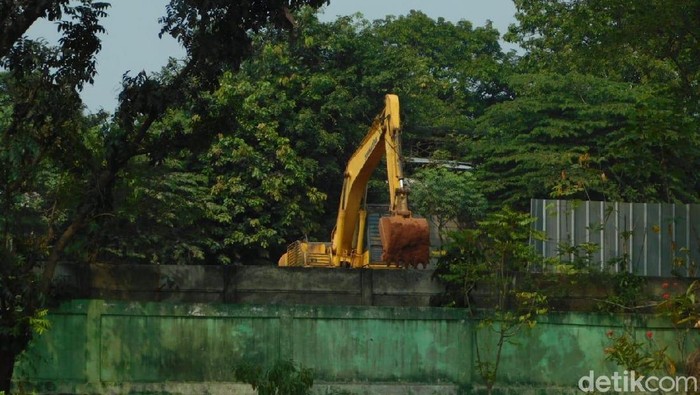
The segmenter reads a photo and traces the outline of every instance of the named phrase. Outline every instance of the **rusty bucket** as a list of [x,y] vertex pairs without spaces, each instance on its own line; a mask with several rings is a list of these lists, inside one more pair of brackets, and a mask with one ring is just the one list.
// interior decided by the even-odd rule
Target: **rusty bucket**
[[410,266],[417,267],[420,263],[424,266],[428,264],[430,255],[429,249],[430,243],[429,227],[427,221],[422,218],[406,218],[395,214],[394,216],[382,217],[379,222],[379,230],[381,241],[383,248],[382,261],[390,265],[395,265],[407,267]]

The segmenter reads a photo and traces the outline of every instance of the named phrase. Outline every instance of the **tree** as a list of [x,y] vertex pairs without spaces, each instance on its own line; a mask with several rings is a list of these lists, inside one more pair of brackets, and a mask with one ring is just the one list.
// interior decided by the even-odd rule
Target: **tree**
[[[188,264],[207,263],[253,262],[259,259],[273,260],[269,252],[273,246],[284,245],[302,229],[309,233],[317,226],[315,221],[325,196],[312,186],[314,160],[300,156],[289,138],[281,136],[280,115],[291,112],[290,101],[277,99],[271,86],[264,84],[253,86],[249,81],[237,78],[231,73],[224,73],[220,87],[206,98],[208,128],[215,136],[210,145],[197,155],[189,149],[171,152],[158,166],[149,165],[147,158],[135,158],[126,169],[127,174],[116,188],[116,215],[101,227],[91,243],[99,260]],[[170,124],[181,121],[184,128],[191,128],[189,120],[183,113],[171,113],[164,122]]]
[[486,213],[487,203],[485,197],[480,193],[475,179],[470,172],[456,172],[445,167],[428,167],[418,171],[413,177],[410,196],[411,206],[414,210],[434,223],[437,228],[441,247],[445,240],[446,226],[451,223],[455,224],[458,229],[472,226]]
[[491,106],[477,122],[477,132],[473,139],[465,139],[463,150],[474,163],[490,199],[510,203],[525,209],[530,198],[561,197],[569,198],[667,202],[694,202],[698,200],[694,158],[698,157],[698,87],[697,19],[698,5],[690,2],[669,3],[654,0],[636,1],[591,0],[587,1],[533,0],[516,0],[518,25],[512,25],[506,38],[527,50],[518,63],[521,74],[510,77],[509,86],[514,93],[512,100]]
[[[334,224],[345,163],[366,132],[387,91],[400,93],[404,112],[404,135],[408,140],[434,136],[427,148],[435,149],[431,142],[466,131],[476,110],[459,108],[466,98],[476,104],[479,94],[470,91],[452,88],[448,82],[465,77],[480,86],[481,64],[494,70],[507,60],[498,47],[497,32],[489,27],[473,29],[469,23],[457,24],[431,20],[421,13],[369,23],[356,16],[321,24],[312,9],[304,9],[294,15],[297,26],[292,40],[275,30],[263,30],[253,36],[252,56],[243,62],[238,73],[225,74],[214,94],[187,103],[176,111],[170,111],[158,129],[179,130],[182,136],[214,135],[213,143],[201,139],[170,147],[166,156],[150,160],[143,158],[128,165],[124,179],[117,184],[116,217],[108,217],[89,243],[98,259],[190,263],[253,262],[274,261],[290,241],[304,237],[326,241]],[[472,60],[450,50],[449,56],[426,50],[457,36],[468,51],[479,52]],[[385,182],[378,173],[368,195],[371,202],[386,202]],[[437,28],[435,42],[420,32],[429,26]],[[206,144],[199,155],[191,153],[193,145]],[[275,154],[279,148],[290,154],[283,157]],[[195,113],[197,107],[206,108],[207,114]],[[385,62],[387,55],[401,61]],[[261,174],[267,175],[261,184]]]
[[[377,99],[389,91],[401,95],[405,110],[405,137],[455,136],[469,129],[473,118],[485,110],[479,101],[507,97],[499,73],[510,66],[510,58],[500,51],[496,30],[431,20],[418,12],[397,20],[390,18],[374,23],[345,17],[331,24],[320,24],[312,12],[321,0],[254,2],[171,0],[162,21],[162,34],[171,34],[188,50],[185,62],[169,64],[162,73],[126,75],[115,115],[82,116],[78,91],[94,76],[94,54],[99,48],[100,21],[108,5],[87,0],[77,3],[36,2],[15,8],[13,3],[3,2],[4,28],[26,26],[27,18],[70,19],[61,29],[64,39],[56,49],[17,36],[0,54],[8,72],[2,86],[7,98],[2,109],[4,177],[17,189],[0,196],[1,204],[16,211],[3,216],[3,254],[16,265],[0,274],[14,295],[4,294],[3,328],[21,328],[2,332],[4,344],[14,344],[3,363],[3,386],[8,386],[14,358],[32,336],[28,323],[52,299],[50,286],[58,260],[67,257],[86,262],[96,259],[137,259],[143,262],[226,263],[232,259],[270,258],[269,251],[306,232],[326,240],[336,208],[345,161],[364,134],[381,103]],[[446,40],[458,40],[461,47],[442,54],[435,51]],[[435,38],[420,33],[428,26],[436,32]],[[23,284],[20,298],[14,285]],[[291,35],[282,29],[296,26]],[[305,4],[312,8],[295,14]],[[32,277],[39,266],[41,278]],[[22,311],[19,318],[8,311]]]
[[525,209],[531,198],[563,197],[585,199],[672,202],[697,202],[698,177],[693,170],[698,151],[697,126],[693,118],[677,107],[677,103],[666,95],[663,86],[621,83],[590,76],[572,73],[567,75],[539,74],[513,76],[511,85],[516,93],[515,99],[491,107],[478,122],[479,139],[470,141],[478,155],[473,156],[478,175],[490,200],[503,201]]
[[[422,103],[414,108],[421,120],[432,118],[443,129],[459,130],[469,126],[464,121],[480,114],[491,105],[509,98],[510,94],[505,77],[511,73],[514,66],[515,57],[513,53],[503,53],[499,43],[499,32],[489,23],[482,27],[474,27],[471,22],[463,20],[453,24],[441,18],[434,20],[420,12],[412,11],[407,15],[375,21],[370,31],[382,41],[384,50],[395,52],[394,61],[407,62],[411,59],[420,59],[427,69],[422,79],[415,79],[416,86],[407,89],[413,99]],[[404,70],[410,74],[418,74],[413,70]],[[376,61],[383,61],[380,57]]]
[[[71,4],[67,1],[48,2],[1,1],[0,8],[3,22],[0,26],[0,63],[9,71],[0,78],[0,142],[0,186],[1,226],[0,262],[0,391],[9,391],[15,358],[26,346],[37,328],[34,324],[44,312],[45,301],[49,296],[47,290],[41,291],[34,271],[47,256],[57,241],[55,237],[74,203],[73,198],[85,184],[81,179],[90,168],[89,153],[82,135],[89,127],[81,112],[81,102],[77,92],[95,74],[94,55],[100,47],[97,35],[102,29],[97,20],[105,14],[107,4],[86,1]],[[22,35],[36,19],[44,17],[56,21],[63,15],[68,17],[57,25],[62,34],[58,48],[48,48],[42,43],[25,39]]]
[[564,1],[559,0],[515,0],[518,24],[511,26],[507,39],[516,42],[527,51],[522,63],[527,72],[544,71],[565,74],[571,72],[591,75],[607,79],[638,84],[662,84],[689,115],[697,116],[700,91],[697,82],[700,75],[700,50],[698,32],[700,28],[700,20],[696,17],[700,11],[700,4],[692,1],[634,0],[617,1],[613,0]]
[[[615,1],[609,0],[566,1],[558,0],[515,0],[517,25],[512,25],[506,38],[520,44],[526,51],[527,65],[539,69],[562,72],[574,67],[575,71],[635,82],[650,80],[657,82],[675,80],[688,82],[697,77],[697,36],[698,21],[696,16],[700,6],[694,2],[649,0],[636,1],[630,0]],[[544,62],[536,66],[535,62]]]
[[[490,213],[473,228],[455,232],[451,241],[447,244],[445,254],[439,259],[436,274],[447,282],[455,292],[449,304],[466,307],[477,320],[477,335],[475,339],[476,367],[490,395],[496,382],[503,349],[509,344],[518,344],[513,338],[523,331],[535,326],[538,316],[547,313],[547,296],[531,278],[530,265],[542,264],[542,257],[538,256],[528,241],[531,237],[540,237],[531,229],[535,219],[526,214],[504,207],[498,211]],[[473,291],[480,287],[482,291],[481,304],[472,305]]]
[[[171,77],[146,75],[126,76],[113,123],[83,118],[78,91],[94,77],[94,55],[100,48],[98,33],[103,31],[98,20],[105,16],[109,4],[87,0],[76,3],[65,1],[0,1],[0,60],[8,72],[2,82],[3,112],[0,155],[3,191],[1,195],[3,237],[0,256],[4,257],[0,279],[3,288],[0,297],[0,343],[3,347],[0,362],[0,391],[9,391],[15,357],[22,351],[32,336],[31,321],[51,299],[51,283],[59,258],[79,241],[82,233],[100,224],[114,207],[114,190],[124,170],[136,156],[145,156],[157,162],[168,150],[196,139],[204,140],[209,136],[196,126],[191,134],[154,127],[170,109],[191,103],[192,116],[206,117],[206,110],[195,105],[214,88],[223,70],[236,70],[244,57],[250,54],[251,32],[294,25],[290,11],[305,5],[320,6],[324,1],[310,0],[247,2],[172,0],[163,19],[163,34],[171,34],[185,46],[189,58]],[[23,38],[24,31],[36,20],[42,18],[57,21],[64,15],[69,18],[57,24],[62,36],[57,49]],[[40,279],[33,278],[36,269],[42,270]]]
[[[456,158],[458,154],[450,143],[456,136],[471,132],[473,118],[482,113],[487,100],[498,101],[509,96],[502,79],[512,65],[512,57],[503,53],[498,44],[498,32],[489,25],[476,28],[466,21],[453,24],[442,19],[434,20],[419,12],[412,12],[406,16],[369,22],[358,17],[346,17],[330,23],[320,23],[312,13],[303,13],[296,18],[299,24],[296,40],[290,42],[263,35],[254,57],[244,64],[238,77],[249,82],[250,92],[274,90],[270,102],[289,102],[290,111],[280,112],[278,134],[288,138],[297,154],[316,162],[313,172],[313,185],[328,196],[324,208],[325,216],[316,220],[323,225],[311,238],[327,239],[335,219],[330,213],[336,212],[345,163],[359,143],[381,105],[381,97],[388,92],[399,94],[402,105],[403,134],[405,151],[410,156],[411,147],[420,146],[430,153],[440,148]],[[386,202],[384,178],[380,169],[370,188],[368,199],[373,202]]]

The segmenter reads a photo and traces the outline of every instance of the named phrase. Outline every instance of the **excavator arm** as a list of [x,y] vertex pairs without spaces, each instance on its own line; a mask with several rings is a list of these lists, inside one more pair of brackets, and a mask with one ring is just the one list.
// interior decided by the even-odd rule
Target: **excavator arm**
[[[380,219],[379,228],[383,251],[382,258],[384,265],[404,266],[422,264],[427,264],[429,257],[429,236],[428,225],[425,219],[413,218],[408,208],[408,191],[405,187],[401,158],[399,99],[396,95],[388,94],[385,98],[385,105],[383,110],[374,120],[368,132],[348,162],[345,171],[338,213],[330,244],[301,242],[297,244],[294,251],[290,250],[280,261],[280,265],[285,266],[291,264],[289,254],[302,255],[301,259],[294,257],[294,263],[309,266],[317,262],[317,266],[350,267],[370,267],[369,254],[364,247],[366,223],[366,213],[363,204],[368,182],[373,172],[381,161],[382,157],[386,157],[390,205],[389,215]],[[326,264],[323,254],[327,254],[331,257]],[[308,257],[315,257],[311,263]]]

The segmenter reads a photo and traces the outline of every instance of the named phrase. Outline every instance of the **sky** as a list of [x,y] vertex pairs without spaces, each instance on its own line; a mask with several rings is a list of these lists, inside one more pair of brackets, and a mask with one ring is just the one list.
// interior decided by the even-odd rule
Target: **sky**
[[[89,112],[96,112],[102,109],[112,113],[116,107],[122,74],[128,72],[133,76],[141,71],[152,72],[158,71],[166,64],[169,57],[180,58],[184,57],[184,50],[175,40],[168,36],[159,39],[158,34],[160,30],[158,18],[165,14],[165,6],[169,0],[113,0],[108,11],[109,16],[102,21],[107,33],[102,36],[102,50],[97,56],[97,68],[98,74],[93,85],[85,87],[82,96]],[[404,15],[413,10],[419,10],[434,19],[442,17],[449,21],[468,20],[476,26],[483,26],[489,19],[503,35],[509,24],[514,23],[515,7],[511,0],[331,0],[330,5],[324,7],[320,20],[325,22],[334,20],[338,16],[351,15],[359,12],[368,20],[382,19],[387,15]],[[27,34],[33,38],[43,37],[50,43],[55,43],[57,36],[55,24],[45,21],[38,21]]]

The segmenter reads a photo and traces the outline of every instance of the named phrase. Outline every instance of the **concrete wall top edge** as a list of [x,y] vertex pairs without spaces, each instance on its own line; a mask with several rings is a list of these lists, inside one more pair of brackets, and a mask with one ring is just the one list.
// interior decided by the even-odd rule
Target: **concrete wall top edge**
[[[76,299],[64,303],[52,310],[52,314],[83,314],[91,310],[107,316],[162,316],[192,318],[234,318],[238,317],[259,318],[270,318],[291,317],[297,319],[347,319],[446,320],[475,320],[466,309],[442,307],[359,306],[280,305],[233,304],[215,303],[142,302],[115,301],[96,299]],[[552,312],[537,318],[537,325],[604,326],[619,327],[632,322],[635,326],[649,328],[672,328],[668,321],[651,314],[634,316],[576,312]]]

